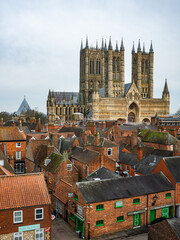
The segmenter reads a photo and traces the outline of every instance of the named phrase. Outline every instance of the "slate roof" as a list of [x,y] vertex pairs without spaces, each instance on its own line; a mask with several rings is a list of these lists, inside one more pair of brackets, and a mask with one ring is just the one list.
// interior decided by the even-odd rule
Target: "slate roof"
[[175,157],[163,158],[164,161],[172,176],[175,182],[178,183],[180,182],[180,157],[176,156],[178,157]]
[[136,164],[137,164],[137,155],[135,154],[125,152],[121,151],[119,151],[119,156],[118,163],[122,163],[127,164],[132,166]]
[[72,158],[77,160],[83,163],[87,164],[100,155],[100,153],[93,150],[87,149],[86,149],[82,147],[76,146],[78,147],[74,147],[72,150],[72,154],[71,156]]
[[175,188],[165,176],[162,172],[154,174],[145,176],[140,176],[124,178],[116,179],[112,179],[97,181],[78,182],[76,184],[80,191],[86,203],[91,203],[100,202],[118,199],[130,198],[159,192],[174,190]]
[[24,141],[26,140],[22,133],[19,130],[16,126],[12,126],[14,127],[0,127],[0,141]]
[[125,94],[126,95],[132,83],[128,83],[124,85],[125,89],[124,88]]
[[167,221],[173,230],[180,239],[180,219],[178,218],[174,219],[167,219]]
[[177,141],[177,139],[170,134],[165,132],[159,132],[151,131],[148,133],[147,134],[147,130],[143,130],[139,133],[139,137],[140,136],[142,137],[142,141],[144,142],[148,142],[161,144],[168,145],[175,145]]
[[21,174],[23,175],[0,176],[0,210],[9,209],[20,208],[32,206],[36,206],[47,205],[51,204],[50,196],[49,195],[43,173],[38,173],[34,174]]
[[135,170],[139,173],[141,173],[145,175],[151,174],[154,169],[163,157],[162,156],[158,156],[150,154],[150,155],[147,156],[142,158],[140,162],[138,162],[135,166]]
[[35,160],[36,156],[37,153],[41,145],[50,145],[51,143],[51,141],[49,140],[31,140],[28,144],[27,146],[26,153],[25,157],[28,159],[32,160],[33,161]]
[[21,115],[22,112],[25,113],[29,110],[31,110],[29,105],[26,99],[24,98],[21,104],[16,113],[17,113],[18,116]]
[[59,150],[61,154],[65,151],[69,152],[70,148],[72,148],[73,144],[75,140],[74,136],[73,138],[63,138],[59,139]]
[[97,178],[102,179],[100,180],[107,179],[114,179],[121,178],[121,176],[115,173],[103,166],[97,169],[97,170],[93,172],[89,175],[86,178],[86,180],[90,181],[94,181]]
[[[111,141],[104,137],[100,137],[99,142],[97,146],[102,147],[117,147],[118,145],[114,142]],[[87,144],[92,145],[94,145],[97,137],[95,136],[87,136]]]
[[54,92],[55,100],[56,105],[60,105],[58,104],[62,105],[63,103],[63,99],[65,96],[65,104],[71,104],[71,100],[73,95],[73,104],[76,105],[77,105],[79,101],[80,95],[78,92]]
[[74,132],[77,137],[80,137],[81,134],[84,130],[81,128],[74,127],[76,128],[70,127],[65,127],[63,126],[59,131],[58,133],[69,132]]

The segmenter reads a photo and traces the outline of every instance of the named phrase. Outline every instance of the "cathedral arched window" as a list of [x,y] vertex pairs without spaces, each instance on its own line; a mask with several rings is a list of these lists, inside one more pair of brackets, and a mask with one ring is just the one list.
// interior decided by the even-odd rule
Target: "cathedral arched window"
[[90,74],[94,74],[94,60],[90,60]]
[[118,57],[117,59],[117,72],[121,71],[120,70],[120,61]]
[[96,74],[100,74],[100,60],[97,60],[96,63]]
[[113,72],[115,72],[115,63],[116,65],[115,57],[113,57]]

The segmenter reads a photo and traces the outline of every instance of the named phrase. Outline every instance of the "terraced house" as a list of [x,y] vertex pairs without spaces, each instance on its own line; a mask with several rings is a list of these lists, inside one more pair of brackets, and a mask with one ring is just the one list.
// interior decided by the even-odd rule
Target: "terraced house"
[[145,176],[138,176],[124,179],[124,178],[100,180],[84,182],[78,182],[74,187],[74,195],[69,201],[69,222],[77,231],[81,231],[85,237],[94,237],[128,229],[140,227],[148,224],[159,217],[173,218],[174,214],[174,204],[175,188],[165,176],[163,173],[158,173]]

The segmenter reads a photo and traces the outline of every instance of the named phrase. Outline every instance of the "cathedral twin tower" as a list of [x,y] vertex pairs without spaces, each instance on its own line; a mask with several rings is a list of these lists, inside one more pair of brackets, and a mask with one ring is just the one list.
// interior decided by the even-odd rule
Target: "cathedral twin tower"
[[[86,45],[84,49],[81,42],[80,61],[80,92],[83,93],[85,103],[87,104],[90,99],[91,99],[94,86],[96,80],[100,88],[104,89],[104,97],[125,97],[124,65],[124,48],[123,39],[121,42],[120,50],[116,41],[116,49],[114,51],[112,47],[111,39],[110,37],[108,49],[106,43],[103,39],[101,48],[99,48],[96,42],[96,48],[89,48],[88,39],[86,39]],[[143,45],[143,51],[141,51],[140,40],[139,42],[136,54],[133,43],[132,56],[132,82],[134,81],[137,87],[141,94],[142,98],[153,98],[153,64],[154,54],[152,44],[152,42],[150,48],[149,53],[145,53],[145,48]]]
[[[116,120],[121,119],[127,122],[140,122],[144,121],[148,122],[156,113],[162,116],[169,115],[169,106],[170,100],[168,87],[166,81],[162,95],[162,98],[153,98],[153,77],[154,53],[151,41],[149,52],[145,52],[145,45],[142,50],[139,40],[137,51],[135,51],[134,44],[132,50],[132,74],[131,83],[125,83],[124,74],[124,55],[125,51],[123,41],[121,41],[120,49],[116,41],[116,47],[113,51],[113,49],[110,37],[107,48],[106,41],[102,40],[102,44],[99,49],[97,42],[95,48],[89,46],[87,37],[84,49],[81,41],[80,60],[80,68],[79,93],[49,92],[47,104],[47,109],[49,120],[54,121],[58,119],[65,121],[71,119],[71,114],[77,111],[83,113],[86,118],[97,120]],[[76,99],[73,104],[71,98]]]

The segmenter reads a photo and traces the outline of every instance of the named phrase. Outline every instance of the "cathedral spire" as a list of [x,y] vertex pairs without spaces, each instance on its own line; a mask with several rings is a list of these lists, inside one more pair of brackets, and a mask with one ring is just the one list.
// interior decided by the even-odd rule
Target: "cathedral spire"
[[138,49],[137,47],[137,52],[141,52],[140,40],[139,38]]
[[143,53],[145,53],[145,43],[143,43]]
[[104,39],[102,37],[102,44],[101,49],[104,50]]
[[124,51],[124,48],[123,39],[122,37],[121,42],[120,51]]
[[49,92],[48,97],[51,97],[51,92],[49,88]]
[[98,49],[98,41],[96,39],[96,49]]
[[133,40],[133,42],[132,53],[135,53],[134,42]]
[[151,53],[155,52],[153,50],[152,40],[151,39],[151,43],[149,52],[153,52]]
[[111,37],[109,39],[109,43],[108,50],[112,50]]
[[88,36],[86,36],[86,49],[88,49],[89,48],[88,43]]
[[116,41],[116,51],[118,52],[119,51],[118,48],[118,41]]
[[107,51],[107,47],[106,40],[105,41],[105,45],[104,50]]
[[81,51],[83,48],[83,40],[81,38]]
[[165,79],[165,83],[164,88],[162,95],[162,98],[165,99],[169,99],[169,92],[167,83],[167,79]]
[[167,94],[168,93],[169,93],[167,82],[167,79],[165,79],[165,83],[163,93]]

